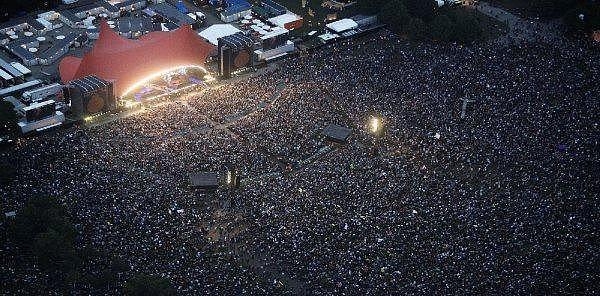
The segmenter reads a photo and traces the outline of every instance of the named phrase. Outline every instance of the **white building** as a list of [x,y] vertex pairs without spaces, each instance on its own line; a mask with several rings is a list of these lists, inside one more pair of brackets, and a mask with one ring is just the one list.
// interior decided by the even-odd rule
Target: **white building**
[[[63,113],[59,111],[53,110],[54,112],[49,116],[40,119],[28,121],[26,118],[17,123],[23,134],[28,133],[34,131],[42,131],[60,125],[65,121],[65,117]],[[42,102],[35,103],[25,107],[21,110],[25,114],[31,111],[38,110],[48,107],[54,108],[55,102],[54,100],[50,100]]]
[[56,83],[49,85],[40,87],[23,92],[22,97],[30,101],[36,102],[44,99],[50,96],[51,96],[55,95],[61,91],[62,91],[63,85],[62,85],[58,83]]

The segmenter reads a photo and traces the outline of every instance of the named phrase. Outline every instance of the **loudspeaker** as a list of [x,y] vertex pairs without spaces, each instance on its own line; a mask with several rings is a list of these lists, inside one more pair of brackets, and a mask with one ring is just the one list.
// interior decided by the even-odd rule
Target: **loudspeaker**
[[220,73],[222,77],[226,78],[230,78],[231,76],[232,49],[228,47],[223,47],[221,48],[220,65]]

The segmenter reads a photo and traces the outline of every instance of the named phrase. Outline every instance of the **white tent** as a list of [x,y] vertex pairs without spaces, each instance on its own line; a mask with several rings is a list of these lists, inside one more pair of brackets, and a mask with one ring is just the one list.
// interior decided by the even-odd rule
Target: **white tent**
[[301,17],[293,13],[289,12],[285,14],[281,15],[268,19],[269,22],[277,26],[281,27],[285,27],[286,24],[302,19]]
[[214,45],[218,45],[218,39],[224,37],[232,35],[242,31],[229,24],[215,24],[200,32],[199,35],[203,38],[207,40]]
[[338,33],[358,28],[358,23],[351,19],[345,18],[347,19],[343,19],[327,24],[326,27],[335,32]]

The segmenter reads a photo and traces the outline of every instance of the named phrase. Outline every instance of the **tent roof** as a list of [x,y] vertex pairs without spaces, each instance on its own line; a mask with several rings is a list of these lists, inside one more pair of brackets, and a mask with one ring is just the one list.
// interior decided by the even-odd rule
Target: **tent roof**
[[218,39],[224,37],[237,33],[241,31],[235,27],[229,24],[215,24],[200,32],[199,35],[203,38],[209,41],[211,44],[216,45],[218,44]]
[[68,56],[62,59],[59,65],[59,70],[62,81],[66,82],[89,75],[96,75],[104,80],[113,81],[115,86],[115,92],[118,96],[123,95],[127,88],[136,82],[157,72],[179,66],[194,65],[202,65],[213,47],[198,36],[189,25],[185,25],[176,30],[168,32],[153,32],[137,40],[127,39],[119,35],[109,27],[104,20],[100,26],[99,38],[90,52],[86,53],[83,58]]
[[287,13],[268,19],[268,21],[279,27],[283,27],[288,23],[298,20],[303,18],[291,12],[287,12]]
[[347,19],[343,19],[327,24],[326,27],[338,33],[349,30],[354,29],[358,27],[358,23],[351,19],[345,18]]

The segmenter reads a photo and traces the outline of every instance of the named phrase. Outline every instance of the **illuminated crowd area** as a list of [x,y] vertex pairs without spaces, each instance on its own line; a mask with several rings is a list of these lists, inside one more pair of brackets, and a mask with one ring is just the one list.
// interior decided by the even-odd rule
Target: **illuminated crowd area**
[[[76,250],[84,250],[64,289],[39,269],[33,258],[22,256],[12,242],[2,251],[2,290],[17,295],[47,294],[121,295],[128,279],[143,273],[167,279],[179,295],[299,295],[496,294],[595,294],[597,258],[596,238],[598,177],[597,172],[598,105],[593,99],[599,97],[600,55],[596,48],[540,43],[521,45],[493,43],[467,47],[450,43],[412,43],[383,29],[375,34],[301,53],[251,74],[217,82],[200,67],[170,69],[142,79],[130,88],[122,104],[134,110],[105,122],[60,129],[34,137],[21,138],[3,156],[18,164],[15,181],[0,187],[4,209],[20,208],[29,197],[52,197],[64,207],[77,232]],[[211,177],[215,188],[207,190],[192,187],[196,173]]]

